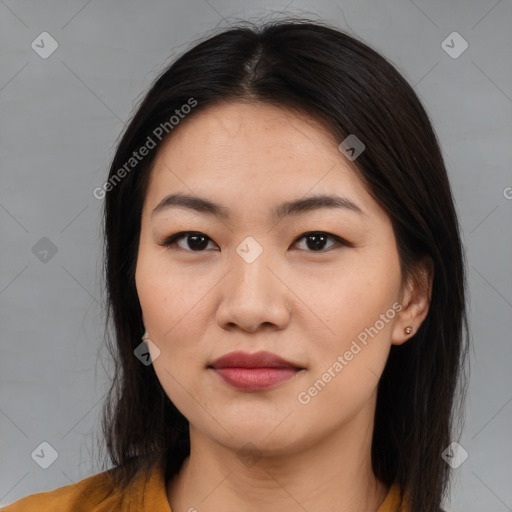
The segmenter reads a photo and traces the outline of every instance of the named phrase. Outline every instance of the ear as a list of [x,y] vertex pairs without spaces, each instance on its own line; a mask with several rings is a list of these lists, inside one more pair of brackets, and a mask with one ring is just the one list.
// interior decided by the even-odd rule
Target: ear
[[[393,327],[392,336],[392,344],[397,345],[403,344],[415,334],[426,317],[428,313],[431,299],[434,273],[434,265],[431,257],[424,257],[416,266],[412,275],[408,277],[402,289],[401,298],[401,302],[402,308],[396,316],[396,320]],[[406,333],[405,329],[411,325],[412,329],[411,333]]]

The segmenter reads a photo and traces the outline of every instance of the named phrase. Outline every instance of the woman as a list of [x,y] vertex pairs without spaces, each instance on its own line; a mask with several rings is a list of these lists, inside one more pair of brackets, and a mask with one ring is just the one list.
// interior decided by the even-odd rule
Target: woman
[[156,80],[121,139],[106,182],[94,194],[105,199],[106,278],[111,319],[115,328],[117,369],[102,418],[108,451],[115,468],[66,487],[24,498],[4,510],[70,510],[196,511],[242,510],[423,512],[439,510],[451,475],[441,454],[452,442],[456,392],[467,348],[464,265],[457,218],[443,160],[429,119],[416,95],[394,67],[368,46],[325,24],[293,19],[256,27],[238,26],[202,41],[176,61]]

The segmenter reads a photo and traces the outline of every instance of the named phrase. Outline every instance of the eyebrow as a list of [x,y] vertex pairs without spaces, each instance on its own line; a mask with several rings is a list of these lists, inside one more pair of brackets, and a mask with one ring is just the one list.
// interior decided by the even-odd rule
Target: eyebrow
[[[302,214],[324,208],[339,208],[351,211],[361,216],[366,216],[362,209],[350,199],[334,195],[328,195],[322,194],[299,199],[283,203],[279,205],[271,211],[272,218],[277,222],[287,216]],[[164,197],[154,209],[151,215],[153,216],[158,213],[173,207],[186,208],[201,213],[207,214],[222,219],[229,219],[229,209],[224,206],[200,197],[175,193]]]

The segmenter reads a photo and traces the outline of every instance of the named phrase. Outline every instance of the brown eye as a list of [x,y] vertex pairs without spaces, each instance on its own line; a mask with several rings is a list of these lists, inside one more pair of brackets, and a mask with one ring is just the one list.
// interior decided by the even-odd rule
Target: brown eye
[[[203,252],[208,245],[208,242],[212,240],[207,236],[202,233],[198,232],[181,232],[177,233],[166,239],[162,245],[168,247],[172,247],[176,245],[181,249],[192,252]],[[183,239],[185,241],[181,246],[180,243]]]
[[303,239],[305,239],[305,246],[308,252],[326,252],[326,246],[329,240],[334,241],[332,245],[327,247],[327,250],[337,245],[341,245],[350,246],[349,242],[346,241],[335,235],[329,233],[321,232],[309,232],[303,234],[295,240],[294,244]]

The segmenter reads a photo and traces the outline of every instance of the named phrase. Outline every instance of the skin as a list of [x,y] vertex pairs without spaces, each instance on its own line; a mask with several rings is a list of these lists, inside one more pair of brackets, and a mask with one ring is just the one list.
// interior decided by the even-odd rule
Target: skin
[[[396,242],[389,217],[367,192],[352,165],[338,149],[339,142],[321,124],[304,115],[268,104],[235,102],[209,107],[182,121],[158,153],[144,201],[136,275],[136,285],[149,339],[161,351],[152,364],[165,393],[190,422],[191,453],[178,474],[167,483],[167,496],[173,512],[243,510],[247,512],[377,511],[389,490],[373,475],[370,456],[377,386],[392,344],[405,343],[413,334],[404,334],[404,328],[411,324],[416,332],[428,312],[431,278],[427,268],[419,270],[425,281],[402,280]],[[268,350],[305,368],[292,379],[267,391],[243,392],[228,385],[207,365],[222,355],[235,350],[250,352]],[[306,405],[297,401],[298,394],[308,390],[348,350],[356,337],[396,303],[402,307],[354,357]],[[360,206],[364,216],[347,209],[324,208],[274,221],[270,215],[271,208],[284,202],[322,193],[342,195]],[[223,220],[181,207],[172,207],[151,215],[153,210],[166,195],[179,192],[208,199],[229,208],[229,218]],[[186,230],[200,232],[208,237],[199,250],[187,236],[168,248],[161,244],[172,234]],[[250,235],[264,250],[256,260],[249,264],[235,250]],[[301,235],[313,231],[334,234],[354,244],[352,248],[327,238],[319,251]],[[252,464],[245,462],[236,452],[250,446],[257,455]]]

